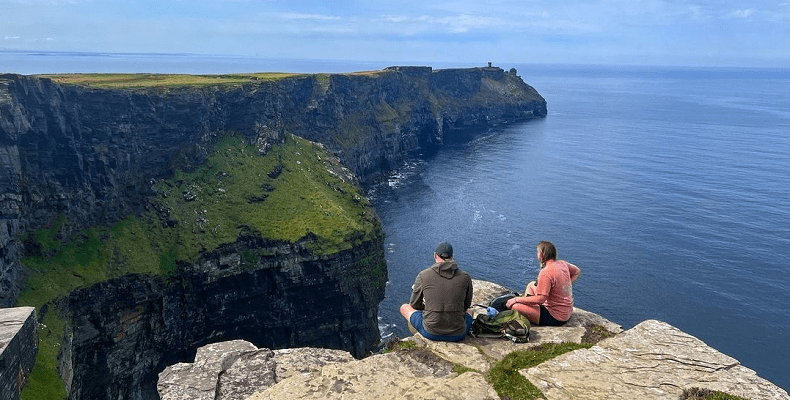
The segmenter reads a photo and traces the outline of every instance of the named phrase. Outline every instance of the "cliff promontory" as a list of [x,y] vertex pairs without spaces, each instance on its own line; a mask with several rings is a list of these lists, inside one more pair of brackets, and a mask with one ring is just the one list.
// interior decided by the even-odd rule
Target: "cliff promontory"
[[[532,326],[529,343],[514,343],[502,338],[468,337],[459,343],[431,342],[418,334],[392,346],[390,351],[357,360],[342,351],[310,348],[279,350],[260,349],[244,341],[216,343],[200,349],[193,363],[182,363],[168,367],[160,374],[158,386],[162,400],[204,400],[335,399],[426,399],[483,400],[544,398],[551,400],[587,399],[702,399],[704,394],[727,393],[719,398],[762,400],[790,400],[787,392],[760,377],[734,359],[708,346],[701,341],[664,322],[649,319],[626,331],[619,326],[593,313],[575,308],[572,318],[562,327]],[[505,288],[489,282],[475,280],[475,303],[484,303]]]
[[243,339],[263,348],[314,346],[346,350],[359,358],[378,342],[377,311],[387,277],[381,224],[359,186],[400,163],[413,152],[428,151],[458,131],[545,116],[547,103],[513,71],[493,67],[435,71],[427,67],[393,67],[382,71],[332,75],[266,75],[202,77],[201,84],[182,83],[160,75],[61,76],[41,77],[0,74],[0,306],[35,305],[39,322],[40,351],[23,398],[64,397],[86,399],[156,399],[156,374],[167,365],[191,359],[200,346],[222,340]]

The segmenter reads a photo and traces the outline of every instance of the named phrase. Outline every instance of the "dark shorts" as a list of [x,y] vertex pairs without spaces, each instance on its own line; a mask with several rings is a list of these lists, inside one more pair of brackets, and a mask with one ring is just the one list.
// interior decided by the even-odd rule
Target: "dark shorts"
[[540,321],[539,326],[560,326],[566,323],[568,321],[559,321],[554,318],[550,313],[545,306],[541,304],[540,307]]
[[435,335],[428,332],[423,325],[423,315],[422,311],[416,311],[411,314],[409,321],[412,326],[423,336],[429,340],[455,342],[463,340],[466,336],[466,333],[470,330],[473,320],[471,315],[465,312],[466,328],[464,334],[453,336]]

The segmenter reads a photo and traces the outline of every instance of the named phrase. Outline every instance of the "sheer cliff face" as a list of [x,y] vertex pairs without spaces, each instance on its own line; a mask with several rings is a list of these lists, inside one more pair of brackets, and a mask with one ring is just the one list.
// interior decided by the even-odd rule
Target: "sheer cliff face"
[[[174,167],[189,169],[202,165],[219,137],[235,131],[262,150],[289,133],[322,143],[365,183],[396,166],[411,153],[438,146],[456,131],[545,116],[546,102],[514,73],[492,68],[434,71],[430,68],[396,67],[373,73],[302,76],[231,86],[126,90],[60,85],[44,78],[0,74],[0,306],[14,305],[24,283],[20,257],[40,250],[21,240],[22,234],[45,226],[61,215],[71,221],[56,234],[65,239],[92,225],[109,226],[129,216],[153,211],[149,196],[158,195],[155,183],[172,176]],[[68,336],[63,349],[60,372],[74,398],[152,398],[156,369],[186,358],[197,346],[214,341],[244,338],[263,348],[309,345],[346,349],[359,356],[378,341],[377,305],[383,297],[386,278],[381,234],[337,253],[317,255],[310,251],[310,234],[295,244],[253,236],[240,236],[236,242],[205,251],[196,263],[179,263],[177,275],[166,281],[159,277],[125,276],[75,291],[60,301],[61,311],[73,315],[73,336]],[[254,249],[259,260],[250,260],[248,249]]]
[[[207,254],[195,265],[185,267],[174,282],[165,283],[158,277],[128,276],[73,292],[68,301],[74,324],[73,339],[63,353],[62,374],[72,381],[68,397],[75,399],[156,399],[157,374],[166,366],[178,362],[191,362],[196,348],[217,341],[243,338],[261,347],[275,349],[301,346],[346,349],[357,357],[363,356],[378,341],[377,310],[386,276],[385,266],[381,263],[378,275],[371,275],[370,260],[383,260],[382,242],[370,242],[319,260],[315,259],[302,242],[294,244],[267,241],[257,237],[244,237],[237,243]],[[251,269],[241,261],[243,248],[265,249],[269,256],[261,257]]]
[[327,145],[364,183],[398,164],[410,153],[439,145],[454,130],[546,116],[546,101],[514,73],[497,68],[480,68],[432,71],[429,67],[393,67],[381,72],[337,75],[315,75],[287,78],[272,82],[258,81],[239,87],[173,88],[141,90],[117,90],[58,85],[49,80],[16,75],[0,75],[0,269],[3,273],[0,285],[0,305],[13,305],[20,287],[19,244],[13,239],[25,231],[43,226],[61,213],[87,226],[111,222],[146,205],[142,197],[150,194],[150,178],[166,175],[173,162],[199,164],[217,133],[230,129],[252,137],[286,131]]
[[150,194],[150,178],[166,176],[174,162],[180,165],[200,164],[218,133],[229,130],[240,132],[251,138],[288,132],[325,144],[365,183],[398,164],[411,152],[423,151],[439,144],[455,130],[546,116],[546,101],[517,75],[498,68],[481,68],[433,71],[430,67],[393,67],[381,72],[337,75],[313,75],[270,81],[256,81],[240,87],[164,88],[144,90],[101,89],[58,85],[47,79],[14,75],[0,75],[0,272],[0,305],[13,305],[21,283],[19,260],[21,247],[14,238],[28,230],[41,227],[61,213],[86,226],[112,222],[145,206],[144,197]]

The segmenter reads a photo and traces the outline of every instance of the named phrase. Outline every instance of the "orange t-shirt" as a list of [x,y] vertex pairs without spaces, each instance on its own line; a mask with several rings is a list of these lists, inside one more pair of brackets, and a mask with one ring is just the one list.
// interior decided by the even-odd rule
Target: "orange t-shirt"
[[559,321],[565,321],[569,319],[573,310],[573,297],[571,273],[576,273],[576,269],[564,260],[549,260],[539,274],[535,294],[548,296],[543,304],[553,317]]

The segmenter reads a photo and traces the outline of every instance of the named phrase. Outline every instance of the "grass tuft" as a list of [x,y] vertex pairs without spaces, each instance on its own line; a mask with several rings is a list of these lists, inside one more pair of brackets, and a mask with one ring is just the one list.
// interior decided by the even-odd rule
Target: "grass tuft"
[[457,363],[453,363],[453,370],[456,374],[460,375],[466,372],[481,372],[471,367],[467,367]]
[[541,391],[518,372],[520,370],[532,367],[565,353],[582,348],[590,348],[593,344],[562,343],[558,344],[548,343],[525,350],[517,351],[509,354],[501,361],[495,364],[489,369],[488,378],[494,388],[500,397],[515,400],[530,400],[544,397]]
[[681,400],[747,400],[747,399],[737,396],[729,394],[724,392],[707,389],[699,388],[693,387],[695,388],[684,389],[679,398]]

